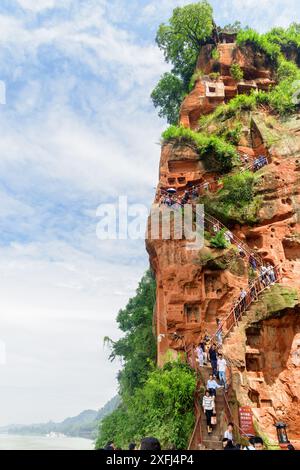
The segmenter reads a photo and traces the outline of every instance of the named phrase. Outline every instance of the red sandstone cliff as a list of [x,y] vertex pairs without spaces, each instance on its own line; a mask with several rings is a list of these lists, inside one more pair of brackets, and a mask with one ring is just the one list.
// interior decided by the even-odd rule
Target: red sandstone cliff
[[[255,302],[224,344],[224,351],[232,363],[233,382],[238,403],[252,407],[262,429],[269,438],[275,439],[274,421],[285,420],[289,426],[289,438],[300,439],[300,239],[299,201],[300,159],[300,116],[293,116],[283,121],[275,116],[270,118],[266,109],[242,114],[243,130],[237,149],[251,158],[262,153],[269,157],[269,164],[260,171],[255,191],[261,202],[258,221],[253,225],[233,224],[230,228],[249,248],[255,250],[264,261],[280,267],[282,275],[281,284],[272,287]],[[158,364],[162,365],[168,358],[184,351],[184,345],[197,345],[205,330],[212,334],[216,331],[216,318],[222,319],[227,316],[233,301],[238,296],[240,288],[248,286],[249,276],[247,262],[227,250],[214,250],[206,244],[200,252],[187,250],[187,240],[147,240],[147,247],[157,283],[156,311],[154,320],[158,342]],[[251,89],[265,89],[274,83],[271,72],[263,58],[240,49],[234,44],[219,44],[219,58],[218,63],[210,58],[209,47],[203,48],[196,67],[205,73],[195,84],[194,90],[185,98],[181,108],[180,124],[197,130],[199,117],[212,111],[221,103],[226,102],[238,93],[246,92]],[[160,189],[171,186],[182,192],[190,185],[213,181],[217,174],[206,169],[193,146],[166,142],[162,147],[158,185],[155,203],[159,201]],[[232,63],[238,63],[244,73],[244,80],[237,84],[230,76],[229,70]],[[217,69],[221,76],[216,80],[209,76]],[[213,258],[222,260],[222,269],[218,263],[212,262]],[[210,258],[209,264],[202,261],[206,258]]]

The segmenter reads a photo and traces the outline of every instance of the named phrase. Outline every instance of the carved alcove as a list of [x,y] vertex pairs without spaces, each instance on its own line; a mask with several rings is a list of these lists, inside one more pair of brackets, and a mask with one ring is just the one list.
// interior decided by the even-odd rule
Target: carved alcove
[[223,296],[224,292],[224,286],[220,279],[220,277],[219,273],[215,273],[211,272],[209,273],[205,273],[204,278],[205,294],[206,298],[211,299],[219,299]]
[[186,322],[187,323],[200,323],[201,316],[200,313],[200,304],[198,303],[188,303],[184,305],[184,314]]

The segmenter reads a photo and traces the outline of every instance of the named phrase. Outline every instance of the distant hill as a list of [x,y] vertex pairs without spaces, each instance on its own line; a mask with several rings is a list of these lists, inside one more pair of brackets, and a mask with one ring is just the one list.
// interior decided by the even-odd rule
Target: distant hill
[[16,424],[5,426],[0,428],[0,433],[20,434],[27,435],[31,434],[40,435],[45,435],[51,432],[63,433],[68,436],[89,438],[92,439],[96,437],[99,423],[102,419],[116,409],[120,402],[119,396],[115,396],[99,410],[86,410],[74,417],[68,417],[63,421],[58,423],[51,421],[47,423],[42,423],[27,425],[20,425]]

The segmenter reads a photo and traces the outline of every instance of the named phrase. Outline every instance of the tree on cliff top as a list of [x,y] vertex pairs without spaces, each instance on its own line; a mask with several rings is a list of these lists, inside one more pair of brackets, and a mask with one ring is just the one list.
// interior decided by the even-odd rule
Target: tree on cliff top
[[198,3],[175,8],[168,24],[161,24],[157,32],[156,41],[160,49],[163,50],[166,62],[173,64],[172,72],[182,78],[186,85],[188,85],[196,63],[200,48],[205,44],[212,41],[211,39],[214,25],[213,20],[213,10],[206,0]]
[[158,84],[152,92],[151,96],[155,107],[160,108],[159,117],[166,117],[170,124],[175,124],[178,120],[178,113],[184,94],[188,92],[189,84],[194,71],[201,46],[210,43],[214,43],[213,36],[214,25],[212,8],[206,0],[197,3],[175,8],[168,24],[161,24],[157,32],[156,41],[159,47],[164,53],[166,62],[172,64],[172,68],[171,73],[164,74]]

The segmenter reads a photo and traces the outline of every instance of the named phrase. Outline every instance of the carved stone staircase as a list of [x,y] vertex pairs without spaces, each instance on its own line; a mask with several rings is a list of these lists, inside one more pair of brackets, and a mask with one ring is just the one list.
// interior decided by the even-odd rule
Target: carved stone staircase
[[[221,427],[221,415],[224,409],[224,398],[221,389],[219,389],[216,396],[215,401],[217,420],[217,424],[214,426],[212,426],[213,432],[209,435],[207,431],[206,418],[204,412],[202,415],[200,424],[202,428],[202,444],[205,449],[210,450],[222,450],[222,439],[224,430]],[[211,368],[207,366],[208,367],[202,367],[200,372],[204,387],[205,387],[208,379],[211,372]],[[202,395],[201,400],[200,406],[202,406]]]

